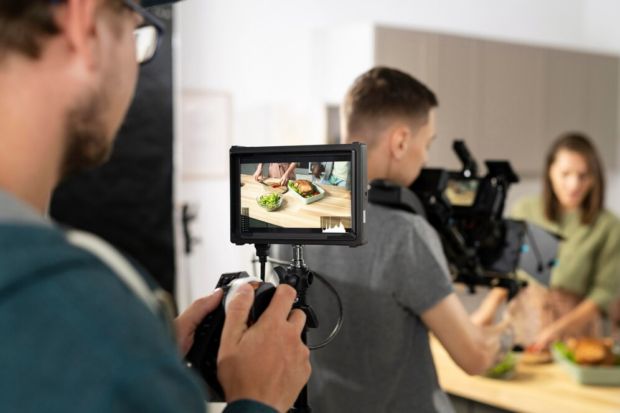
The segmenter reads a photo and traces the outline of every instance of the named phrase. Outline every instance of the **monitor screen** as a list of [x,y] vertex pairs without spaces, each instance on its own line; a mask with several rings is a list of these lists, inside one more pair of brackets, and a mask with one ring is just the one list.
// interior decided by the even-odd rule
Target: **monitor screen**
[[462,178],[458,179],[453,178],[448,180],[445,191],[445,195],[453,206],[470,207],[474,205],[478,191],[480,181],[477,179],[466,179]]
[[231,156],[231,171],[235,170],[235,178],[231,177],[231,189],[239,192],[232,196],[239,201],[230,213],[237,215],[233,220],[234,237],[252,243],[257,239],[269,240],[269,243],[285,243],[287,239],[295,239],[309,243],[331,240],[349,241],[356,239],[361,230],[360,221],[356,222],[363,206],[359,197],[365,195],[365,150],[363,160],[353,151],[347,150],[344,145],[324,145],[319,151],[314,147],[298,147],[296,154],[277,153],[277,148],[270,149],[273,153],[256,153]]
[[250,160],[242,160],[240,178],[242,232],[281,232],[285,230],[292,230],[296,232],[319,233],[343,233],[351,231],[352,204],[351,199],[352,162],[349,156],[333,156],[310,159],[278,159],[279,162]]

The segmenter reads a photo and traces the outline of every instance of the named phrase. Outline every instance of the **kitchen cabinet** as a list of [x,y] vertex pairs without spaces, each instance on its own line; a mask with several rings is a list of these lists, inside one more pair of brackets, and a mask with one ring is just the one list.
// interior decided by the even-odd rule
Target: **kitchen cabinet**
[[[545,154],[551,142],[562,133],[569,131],[582,131],[593,139],[603,158],[608,170],[617,167],[619,129],[618,120],[619,58],[614,56],[489,40],[375,25],[373,39],[366,46],[372,50],[373,64],[392,67],[405,71],[425,83],[438,94],[440,105],[437,122],[437,139],[430,154],[429,166],[449,168],[461,167],[451,149],[453,139],[465,139],[477,160],[481,162],[487,159],[509,159],[521,177],[536,177],[542,173]],[[356,53],[362,50],[359,43],[347,52]],[[360,66],[357,71],[361,73],[369,68]]]
[[437,34],[380,27],[376,27],[375,32],[375,64],[392,67],[401,68],[417,78],[424,79],[429,87],[434,88],[437,84],[437,66],[438,44],[439,35]]
[[586,131],[588,126],[587,118],[588,112],[588,86],[587,82],[588,66],[588,59],[586,55],[574,52],[552,50],[547,53],[548,67],[545,80],[545,90],[547,97],[545,110],[546,114],[545,136],[554,137],[568,130]]
[[619,95],[619,73],[618,58],[607,56],[590,56],[589,61],[587,79],[589,88],[587,97],[589,106],[587,122],[587,130],[596,140],[599,152],[603,159],[606,167],[612,168],[617,166],[618,152],[617,146],[619,125],[618,121],[619,109],[618,101]]
[[472,149],[479,160],[490,159],[509,159],[516,170],[522,172],[537,171],[542,165],[542,156],[546,149],[546,138],[543,132],[544,118],[544,95],[545,55],[542,49],[532,47],[485,41],[483,45],[482,61],[480,69],[481,73],[480,126],[480,137]]
[[481,55],[483,51],[480,43],[472,40],[451,36],[439,36],[438,44],[437,86],[435,90],[438,96],[441,109],[438,113],[437,126],[437,137],[430,152],[429,164],[459,170],[461,166],[452,149],[452,143],[455,138],[465,138],[472,151],[480,147],[481,135],[481,128],[482,76],[480,69]]

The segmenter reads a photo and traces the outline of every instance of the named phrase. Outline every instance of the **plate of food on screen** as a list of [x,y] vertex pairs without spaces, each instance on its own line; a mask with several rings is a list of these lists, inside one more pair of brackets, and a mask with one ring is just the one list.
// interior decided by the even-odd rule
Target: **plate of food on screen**
[[288,183],[288,187],[292,190],[293,195],[299,199],[305,204],[309,204],[317,201],[323,198],[325,194],[324,189],[314,184],[308,180],[300,179],[301,180],[292,181]]
[[264,191],[268,193],[276,193],[283,194],[289,191],[287,186],[282,184],[280,180],[276,178],[270,178],[263,181],[262,182]]

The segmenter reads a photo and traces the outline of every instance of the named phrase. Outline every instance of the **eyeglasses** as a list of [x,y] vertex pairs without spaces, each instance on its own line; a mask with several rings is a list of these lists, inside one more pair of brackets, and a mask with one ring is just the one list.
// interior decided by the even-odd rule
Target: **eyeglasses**
[[[143,22],[139,27],[134,30],[134,34],[136,51],[136,59],[138,64],[145,65],[154,59],[162,42],[165,29],[164,23],[151,13],[131,0],[123,0],[123,4],[135,13],[139,14],[142,18]],[[65,0],[50,0],[51,3],[58,4]]]
[[134,12],[142,16],[143,22],[139,27],[134,30],[137,63],[144,65],[153,60],[162,42],[165,29],[164,23],[151,13],[131,0],[123,0],[124,5],[129,8]]

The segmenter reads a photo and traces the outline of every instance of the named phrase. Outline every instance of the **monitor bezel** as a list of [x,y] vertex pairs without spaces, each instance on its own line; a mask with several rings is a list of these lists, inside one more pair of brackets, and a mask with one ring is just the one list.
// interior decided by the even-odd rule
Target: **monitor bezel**
[[[336,245],[354,247],[363,245],[367,242],[365,229],[368,198],[366,159],[366,146],[362,143],[351,143],[353,144],[262,147],[247,147],[233,146],[230,150],[230,222],[231,242],[238,245],[251,244],[315,245]],[[293,159],[314,156],[320,157],[341,156],[350,156],[352,165],[351,201],[352,205],[351,214],[352,231],[345,234],[323,233],[287,233],[241,232],[241,225],[241,160],[256,159],[256,163],[260,163],[262,159],[281,156]]]

